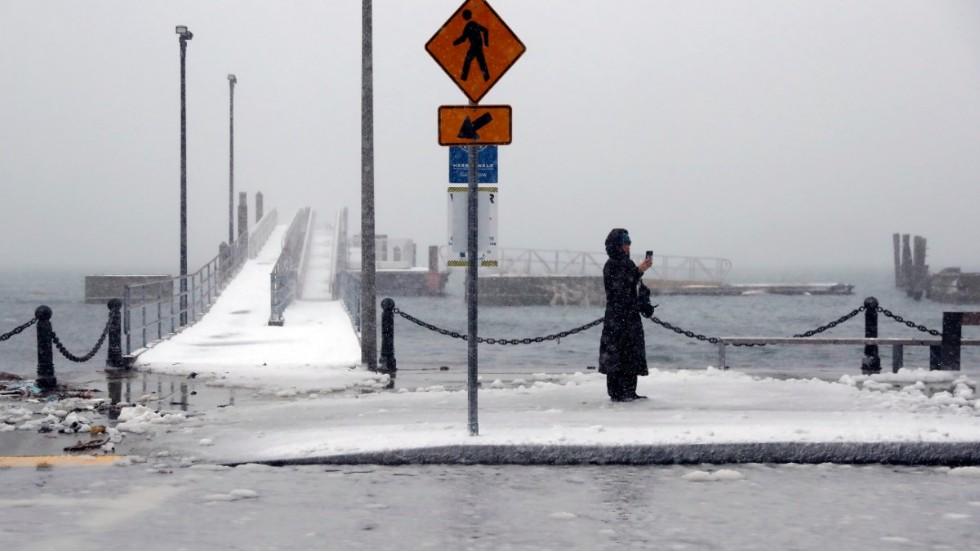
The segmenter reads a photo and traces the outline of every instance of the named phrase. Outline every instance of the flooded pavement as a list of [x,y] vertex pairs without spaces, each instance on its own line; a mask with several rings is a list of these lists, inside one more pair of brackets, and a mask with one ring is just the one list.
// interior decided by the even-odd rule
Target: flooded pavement
[[247,389],[214,386],[196,377],[187,378],[135,371],[108,373],[80,382],[60,382],[58,390],[43,392],[29,380],[5,380],[0,383],[0,455],[11,456],[55,455],[68,453],[101,454],[126,452],[126,439],[112,430],[118,421],[120,410],[125,406],[140,404],[159,412],[178,412],[190,417],[211,409],[280,401],[286,398]]
[[582,467],[452,466],[356,467],[181,467],[174,457],[162,456],[125,466],[77,468],[1,469],[0,539],[8,549],[87,551],[119,547],[174,550],[189,549],[432,549],[499,550],[616,549],[737,550],[980,549],[974,528],[980,513],[980,473],[975,469],[770,465],[637,467],[622,466]]

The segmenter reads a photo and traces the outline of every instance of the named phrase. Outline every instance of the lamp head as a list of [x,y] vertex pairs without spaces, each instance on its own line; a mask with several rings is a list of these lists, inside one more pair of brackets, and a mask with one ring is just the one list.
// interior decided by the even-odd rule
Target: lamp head
[[228,76],[228,80],[233,84],[237,83],[237,79],[235,75],[233,74],[229,74]]
[[182,25],[178,25],[176,28],[176,34],[180,35],[182,40],[189,40],[193,38],[193,34],[188,30],[187,26]]

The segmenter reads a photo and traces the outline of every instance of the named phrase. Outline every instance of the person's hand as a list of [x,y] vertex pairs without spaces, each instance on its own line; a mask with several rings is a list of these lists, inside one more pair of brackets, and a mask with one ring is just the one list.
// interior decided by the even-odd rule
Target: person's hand
[[644,260],[636,267],[638,268],[640,272],[644,272],[652,266],[652,259],[648,258],[644,258]]

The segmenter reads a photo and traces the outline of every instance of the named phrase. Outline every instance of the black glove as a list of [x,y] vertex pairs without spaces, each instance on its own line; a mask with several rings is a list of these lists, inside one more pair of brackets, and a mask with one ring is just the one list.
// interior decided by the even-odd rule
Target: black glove
[[642,316],[649,318],[653,315],[655,308],[656,307],[648,302],[639,306],[639,311]]
[[653,315],[655,306],[652,305],[650,299],[650,290],[642,282],[639,287],[637,299],[637,307],[641,315],[648,318]]

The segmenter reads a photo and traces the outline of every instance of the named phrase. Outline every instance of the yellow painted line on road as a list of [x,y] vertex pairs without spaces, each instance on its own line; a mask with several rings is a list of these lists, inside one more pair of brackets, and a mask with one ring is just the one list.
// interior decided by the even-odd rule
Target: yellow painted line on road
[[63,455],[61,456],[0,456],[0,468],[19,467],[32,467],[41,468],[46,467],[65,466],[72,467],[109,465],[123,458],[123,456],[112,455],[96,456],[73,456]]

